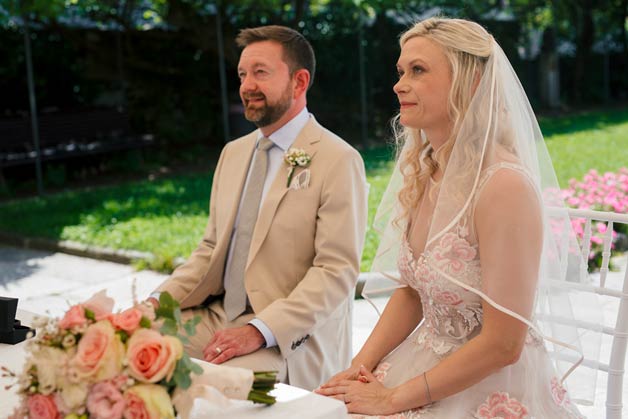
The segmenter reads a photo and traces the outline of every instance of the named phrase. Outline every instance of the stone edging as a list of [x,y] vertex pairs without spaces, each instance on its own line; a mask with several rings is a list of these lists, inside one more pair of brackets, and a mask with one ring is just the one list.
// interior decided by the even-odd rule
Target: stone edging
[[125,264],[129,264],[138,259],[150,260],[155,257],[150,253],[132,250],[121,250],[89,245],[77,242],[65,240],[57,240],[42,238],[25,237],[10,233],[0,232],[0,243],[17,247],[28,249],[52,251],[60,252],[83,257]]

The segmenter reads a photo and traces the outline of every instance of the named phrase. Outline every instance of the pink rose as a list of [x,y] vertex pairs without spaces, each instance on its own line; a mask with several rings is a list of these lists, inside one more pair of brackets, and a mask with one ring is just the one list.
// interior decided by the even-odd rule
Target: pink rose
[[124,419],[149,419],[150,417],[145,404],[141,397],[131,392],[127,392],[125,395],[126,408],[124,412]]
[[87,399],[87,408],[90,414],[90,418],[95,419],[121,419],[122,417],[125,406],[124,398],[115,384],[109,381],[106,381],[95,384],[92,388]]
[[85,316],[85,308],[81,305],[76,305],[71,307],[60,321],[58,325],[60,329],[71,329],[75,327],[79,327],[84,325],[87,323],[87,319]]
[[51,395],[45,396],[41,394],[36,394],[29,397],[27,401],[29,416],[30,419],[59,419],[60,417],[57,407]]
[[142,314],[143,317],[145,317],[152,322],[154,321],[156,317],[155,312],[155,308],[152,303],[148,302],[142,302],[144,303],[139,303],[134,306],[135,309],[139,310]]
[[116,334],[113,327],[109,321],[103,320],[89,326],[77,345],[77,351],[70,363],[80,377],[93,378],[97,381],[111,379],[120,373],[122,368],[122,360],[124,356],[124,346]]
[[165,387],[153,384],[139,384],[130,388],[124,393],[124,397],[126,405],[124,412],[124,419],[174,419],[174,408]]
[[106,290],[101,290],[86,301],[82,305],[93,312],[97,321],[107,318],[111,314],[114,304],[114,300],[106,295]]
[[147,383],[156,383],[165,378],[169,381],[175,368],[177,361],[182,357],[183,351],[183,347],[179,339],[171,336],[162,336],[159,332],[149,329],[138,329],[130,338],[127,343],[128,347],[127,352],[127,356],[129,364],[130,375],[140,381]]
[[130,308],[120,313],[111,316],[111,321],[114,327],[118,329],[123,330],[129,334],[131,334],[139,328],[142,315],[141,311],[135,308]]

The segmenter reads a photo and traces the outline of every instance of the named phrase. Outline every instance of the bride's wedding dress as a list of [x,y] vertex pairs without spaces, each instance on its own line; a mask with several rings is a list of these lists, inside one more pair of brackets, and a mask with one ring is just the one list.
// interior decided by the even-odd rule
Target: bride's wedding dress
[[[422,253],[415,255],[404,237],[399,255],[398,266],[402,283],[415,289],[421,297],[424,319],[420,326],[393,351],[380,362],[373,372],[376,378],[389,388],[397,386],[432,368],[479,333],[483,323],[483,312],[480,297],[455,284],[428,267],[436,266],[455,279],[476,289],[483,289],[477,240],[473,219],[475,205],[471,205],[459,221]],[[569,398],[556,373],[540,336],[530,328],[519,361],[502,369],[463,391],[424,407],[382,417],[393,419],[435,418],[444,419],[532,418],[539,419],[582,418],[577,409]],[[510,163],[498,163],[483,172],[475,197],[479,196],[483,185],[499,170],[514,170],[526,176],[521,167]],[[353,418],[371,418],[364,415],[352,415]]]

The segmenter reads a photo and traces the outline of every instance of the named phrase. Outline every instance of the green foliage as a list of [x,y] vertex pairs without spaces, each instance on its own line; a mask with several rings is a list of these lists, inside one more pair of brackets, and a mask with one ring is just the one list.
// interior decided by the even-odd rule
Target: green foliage
[[[200,322],[200,318],[196,317],[183,323],[181,317],[181,311],[179,303],[167,292],[161,292],[159,300],[159,306],[155,311],[157,321],[162,321],[162,326],[160,330],[162,334],[176,337],[184,343],[188,341],[186,335],[180,332],[185,331],[190,336],[195,334],[195,326]],[[171,380],[165,384],[169,387],[178,387],[186,390],[191,384],[191,373],[199,374],[203,373],[201,367],[192,362],[188,354],[184,352],[182,357],[177,363]]]
[[66,181],[66,171],[65,166],[61,165],[50,165],[46,168],[45,175],[45,179],[46,183],[55,187],[60,187],[64,185]]
[[95,313],[91,309],[87,308],[84,309],[85,315],[85,317],[89,320],[96,321]]

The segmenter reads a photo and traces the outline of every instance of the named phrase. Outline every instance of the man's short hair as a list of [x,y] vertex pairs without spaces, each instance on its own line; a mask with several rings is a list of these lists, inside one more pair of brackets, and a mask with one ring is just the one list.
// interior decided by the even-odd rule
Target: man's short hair
[[254,43],[264,41],[273,41],[279,43],[283,48],[283,60],[288,65],[291,75],[300,69],[306,69],[310,74],[310,79],[308,89],[312,86],[314,80],[316,61],[314,52],[310,44],[304,36],[298,32],[290,28],[276,25],[242,29],[236,38],[237,45],[242,48]]

